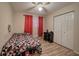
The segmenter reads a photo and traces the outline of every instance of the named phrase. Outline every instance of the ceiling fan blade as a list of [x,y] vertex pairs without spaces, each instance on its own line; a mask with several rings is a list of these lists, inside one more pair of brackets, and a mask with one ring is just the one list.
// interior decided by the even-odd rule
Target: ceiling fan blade
[[46,2],[45,5],[49,5],[50,3],[51,2]]
[[33,5],[39,5],[41,3],[37,2],[32,2]]
[[46,8],[44,7],[42,7],[46,13],[48,12]]
[[27,9],[23,10],[25,11],[29,11],[36,7],[37,6],[32,6],[34,7],[31,7]]
[[40,3],[42,6],[43,3],[42,2],[38,2],[38,6]]

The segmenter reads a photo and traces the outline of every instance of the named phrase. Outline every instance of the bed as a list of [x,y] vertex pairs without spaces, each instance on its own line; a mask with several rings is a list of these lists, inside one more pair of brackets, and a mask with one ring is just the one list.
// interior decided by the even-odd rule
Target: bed
[[1,56],[30,56],[34,54],[35,54],[35,52],[39,54],[41,54],[42,50],[41,45],[39,41],[39,38],[33,38],[32,35],[31,35],[24,33],[17,33],[13,34],[13,35],[10,39],[3,47],[1,52]]

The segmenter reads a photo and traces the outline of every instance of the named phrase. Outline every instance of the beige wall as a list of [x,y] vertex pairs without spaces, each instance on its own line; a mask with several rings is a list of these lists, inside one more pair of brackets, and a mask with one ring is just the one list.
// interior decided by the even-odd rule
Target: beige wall
[[14,26],[14,33],[24,33],[24,23],[25,19],[24,15],[33,15],[33,36],[37,36],[38,32],[38,16],[40,15],[37,15],[29,13],[17,12],[15,13],[14,14],[14,18],[13,22]]
[[14,27],[14,33],[23,33],[24,31],[24,15],[20,13],[16,13],[18,12],[14,13],[13,23]]
[[53,14],[49,14],[49,15],[45,17],[45,32],[48,28],[49,31],[53,31]]
[[74,25],[75,23],[74,28],[74,48],[77,53],[79,53],[79,4],[76,4],[75,7],[75,18]]
[[8,25],[10,25],[11,24],[12,26],[12,12],[11,8],[9,4],[10,3],[2,3],[1,1],[0,6],[0,52],[3,46],[6,42],[7,41],[8,41],[11,36],[12,32],[12,30],[10,34],[8,31]]
[[47,17],[46,20],[46,25],[45,23],[46,28],[44,29],[48,29],[50,30],[48,31],[53,30],[54,17],[55,16],[65,13],[70,11],[74,11],[74,19],[75,17],[74,24],[74,34],[73,32],[74,36],[74,41],[73,46],[74,44],[74,49],[73,50],[77,52],[79,52],[79,15],[78,17],[79,13],[79,6],[78,8],[79,4],[75,3],[77,4],[68,5],[70,6],[65,6],[65,7],[61,9],[56,11],[56,12],[49,14],[45,17]]

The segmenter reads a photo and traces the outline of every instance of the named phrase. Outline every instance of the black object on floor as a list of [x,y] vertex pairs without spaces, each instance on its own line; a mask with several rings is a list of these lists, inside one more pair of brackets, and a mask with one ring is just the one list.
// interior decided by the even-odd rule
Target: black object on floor
[[54,34],[51,30],[51,32],[46,31],[48,32],[44,32],[44,40],[47,41],[51,43],[53,42]]

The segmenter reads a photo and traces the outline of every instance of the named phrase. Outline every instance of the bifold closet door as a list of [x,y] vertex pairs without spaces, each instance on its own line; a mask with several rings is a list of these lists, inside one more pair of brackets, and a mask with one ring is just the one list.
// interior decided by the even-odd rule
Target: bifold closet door
[[74,30],[74,12],[71,12],[61,15],[55,17],[54,20],[54,40],[55,42],[64,46],[68,48],[73,49],[73,39],[74,35],[73,37],[74,32],[73,28]]
[[62,44],[60,44],[66,47],[68,46],[67,42],[68,44],[67,38],[68,40],[68,33],[67,35],[68,31],[67,30],[68,26],[66,25],[68,25],[68,21],[67,20],[68,16],[66,14],[62,15],[62,32],[61,30],[62,38]]
[[62,28],[62,45],[68,48],[73,49],[73,39],[74,35],[73,37],[74,31],[73,32],[74,26],[74,14],[75,13],[71,12],[63,15]]
[[73,49],[73,44],[74,32],[74,12],[69,12],[71,13],[67,13],[66,16],[66,21],[67,33],[67,47],[71,49]]
[[61,41],[62,38],[61,35],[62,37],[61,32],[62,31],[61,28],[62,30],[61,23],[63,21],[60,20],[61,18],[61,16],[59,16],[55,18],[54,21],[54,41],[59,44],[63,43]]

